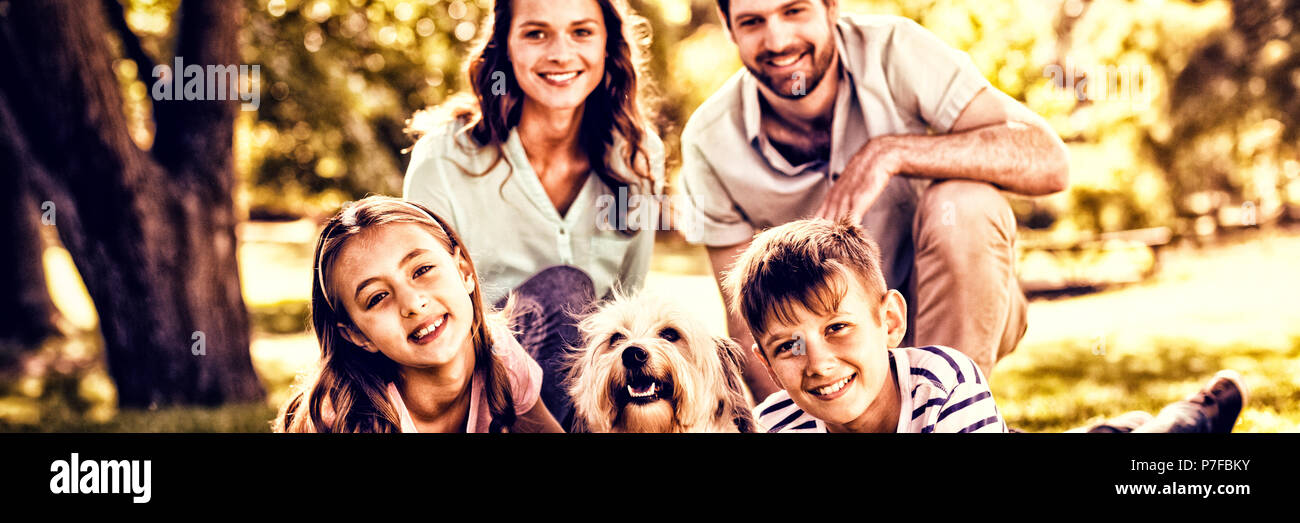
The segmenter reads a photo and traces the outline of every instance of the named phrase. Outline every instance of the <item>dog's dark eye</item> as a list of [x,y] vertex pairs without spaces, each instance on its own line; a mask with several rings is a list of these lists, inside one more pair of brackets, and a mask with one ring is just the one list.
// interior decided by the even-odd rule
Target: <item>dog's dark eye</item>
[[622,333],[613,333],[609,339],[608,345],[612,346],[626,338]]
[[675,342],[680,339],[680,335],[675,329],[671,328],[665,328],[659,332],[658,336],[663,339],[669,342]]

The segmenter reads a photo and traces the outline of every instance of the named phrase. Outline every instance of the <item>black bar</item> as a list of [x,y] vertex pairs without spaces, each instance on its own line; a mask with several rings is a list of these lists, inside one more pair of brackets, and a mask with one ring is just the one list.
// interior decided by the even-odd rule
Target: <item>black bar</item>
[[[1167,507],[1249,506],[1255,508],[1296,495],[1297,435],[1290,434],[1162,435],[1013,434],[1009,435],[298,435],[249,434],[0,434],[0,458],[4,464],[0,486],[6,507],[91,507],[129,513],[156,512],[160,509],[218,505],[224,508],[276,506],[326,510],[342,505],[415,507],[434,502],[509,504],[517,508],[597,504],[640,506],[652,498],[657,506],[685,503],[685,498],[718,499],[756,509],[768,503],[796,506],[842,503],[853,506],[873,500],[893,507],[938,505],[1019,508],[1032,504]],[[52,463],[69,460],[74,452],[81,462],[95,460],[149,460],[151,484],[148,503],[133,503],[131,494],[51,493]],[[1177,488],[1205,484],[1227,488],[1247,487],[1248,494],[1179,494]],[[1115,485],[1171,486],[1170,494],[1119,495]]]

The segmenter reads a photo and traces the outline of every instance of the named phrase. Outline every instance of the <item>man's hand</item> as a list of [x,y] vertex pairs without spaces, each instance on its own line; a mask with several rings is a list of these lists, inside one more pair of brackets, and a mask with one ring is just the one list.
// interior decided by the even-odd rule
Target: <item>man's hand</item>
[[891,178],[899,172],[901,163],[896,149],[890,146],[889,136],[875,138],[863,146],[850,160],[836,182],[830,188],[822,205],[815,214],[816,218],[836,219],[847,214],[859,221],[884,190]]
[[904,172],[908,176],[936,179],[964,179],[989,183],[1000,189],[1027,196],[1048,195],[1068,188],[1069,165],[1068,152],[1062,141],[1042,118],[996,89],[983,89],[969,102],[946,134],[889,135],[872,138],[852,157],[837,181],[831,187],[815,217],[835,219],[847,213],[860,221],[894,176]]

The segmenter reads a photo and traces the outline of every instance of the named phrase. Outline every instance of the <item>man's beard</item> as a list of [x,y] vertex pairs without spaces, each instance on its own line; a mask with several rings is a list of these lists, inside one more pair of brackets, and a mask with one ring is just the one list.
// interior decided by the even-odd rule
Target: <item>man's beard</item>
[[820,52],[810,44],[805,44],[798,54],[808,53],[812,55],[813,68],[809,76],[803,79],[803,86],[793,85],[784,89],[780,82],[787,80],[798,82],[793,78],[781,78],[773,77],[765,73],[761,67],[773,56],[790,55],[786,53],[763,52],[759,54],[755,61],[759,68],[746,64],[746,68],[758,79],[772,91],[780,97],[788,99],[800,99],[816,88],[829,70],[833,57],[834,48],[829,42],[820,48]]

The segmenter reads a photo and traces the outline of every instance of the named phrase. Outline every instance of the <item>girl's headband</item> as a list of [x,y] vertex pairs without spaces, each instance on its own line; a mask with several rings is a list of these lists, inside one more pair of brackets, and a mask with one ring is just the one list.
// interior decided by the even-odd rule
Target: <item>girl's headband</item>
[[[322,233],[321,244],[319,250],[316,268],[318,285],[328,307],[333,310],[332,303],[329,298],[327,289],[324,282],[323,258],[324,252],[324,243],[334,226],[345,221],[349,213],[355,213],[356,207],[348,203],[337,221],[332,222],[328,228]],[[440,219],[421,207],[405,200],[394,199],[389,201],[407,206],[417,210],[421,214],[435,222],[447,237],[453,249],[458,247],[456,240],[447,230]]]

